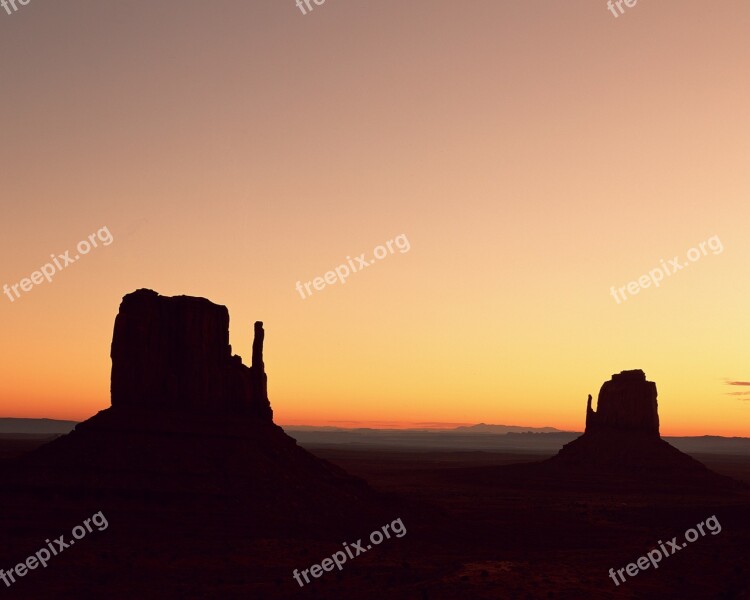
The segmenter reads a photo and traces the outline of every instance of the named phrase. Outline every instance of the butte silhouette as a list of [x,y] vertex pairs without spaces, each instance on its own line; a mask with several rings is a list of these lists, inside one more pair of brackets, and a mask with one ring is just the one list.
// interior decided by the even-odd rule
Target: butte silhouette
[[227,308],[193,296],[164,297],[151,290],[142,289],[124,296],[115,323],[111,351],[111,407],[75,427],[74,431],[17,460],[9,479],[9,487],[22,492],[51,493],[71,503],[83,498],[102,509],[126,511],[135,507],[146,512],[157,509],[183,523],[199,514],[201,527],[213,520],[245,529],[248,533],[272,532],[276,536],[349,527],[348,531],[361,529],[363,520],[379,512],[377,495],[361,480],[303,450],[273,422],[263,358],[264,329],[261,322],[255,322],[251,366],[245,366],[229,345],[229,314]]
[[647,380],[643,370],[629,370],[616,374],[601,386],[595,411],[592,406],[592,396],[588,395],[585,432],[573,441],[564,445],[556,455],[544,461],[465,469],[465,478],[482,478],[488,483],[546,489],[553,492],[557,490],[618,492],[627,490],[643,492],[657,491],[669,493],[683,491],[730,491],[745,487],[742,483],[715,473],[690,456],[678,450],[660,437],[656,384]]
[[655,481],[665,485],[678,484],[709,484],[722,486],[733,485],[735,481],[714,473],[698,461],[674,447],[660,437],[656,383],[647,380],[643,370],[630,370],[615,374],[602,385],[598,396],[596,412],[592,407],[592,396],[588,395],[585,432],[578,438],[564,446],[557,455],[542,464],[561,473],[589,474],[592,478],[624,475],[636,480]]

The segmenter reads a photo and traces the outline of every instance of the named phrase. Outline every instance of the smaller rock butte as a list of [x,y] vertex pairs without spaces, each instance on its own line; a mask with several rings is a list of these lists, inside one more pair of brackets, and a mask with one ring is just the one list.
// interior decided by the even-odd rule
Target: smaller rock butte
[[630,370],[614,374],[600,389],[596,412],[591,408],[592,396],[588,396],[585,433],[563,446],[557,455],[541,463],[550,475],[564,477],[575,474],[607,484],[614,481],[613,476],[626,475],[634,480],[648,481],[650,486],[674,489],[682,485],[712,485],[720,487],[732,487],[737,483],[714,473],[692,457],[678,450],[660,437],[656,384],[647,380],[643,370]]
[[588,396],[585,433],[610,430],[631,431],[639,431],[659,437],[659,424],[656,383],[646,380],[646,374],[641,370],[629,370],[613,375],[611,379],[603,384],[600,390],[597,402],[597,412],[591,408],[592,396]]

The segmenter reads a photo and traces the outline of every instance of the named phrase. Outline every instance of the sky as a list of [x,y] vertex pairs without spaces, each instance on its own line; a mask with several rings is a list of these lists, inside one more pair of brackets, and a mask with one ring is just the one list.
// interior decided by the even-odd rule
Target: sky
[[[253,321],[265,322],[265,362],[275,420],[282,424],[389,423],[494,423],[582,430],[587,396],[618,371],[641,368],[658,387],[662,434],[750,436],[748,337],[750,182],[749,4],[745,2],[640,2],[616,18],[603,0],[556,3],[495,1],[326,2],[303,15],[292,0],[122,2],[33,0],[10,15],[0,8],[0,207],[0,284],[9,286],[0,299],[0,416],[82,420],[109,406],[110,342],[120,298],[138,288],[206,297],[229,308],[232,349],[250,362]],[[364,254],[370,265],[335,283],[314,280]],[[687,266],[648,286],[627,285],[676,258]],[[47,280],[12,289],[54,259],[62,266]],[[98,246],[81,255],[76,245],[93,234]]]

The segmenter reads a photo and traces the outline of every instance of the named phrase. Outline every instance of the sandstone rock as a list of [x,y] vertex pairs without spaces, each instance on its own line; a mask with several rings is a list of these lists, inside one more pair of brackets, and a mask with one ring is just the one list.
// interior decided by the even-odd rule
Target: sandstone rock
[[698,461],[678,450],[660,437],[656,384],[647,380],[643,370],[630,370],[616,374],[601,386],[595,412],[592,407],[592,395],[588,396],[586,412],[586,426],[584,434],[564,446],[557,455],[540,464],[540,471],[554,477],[577,477],[606,484],[623,475],[642,481],[648,481],[650,486],[676,487],[682,485],[734,486],[735,482],[713,473]]
[[84,496],[107,514],[135,515],[127,527],[170,528],[184,531],[199,525],[221,533],[227,526],[250,535],[299,536],[313,532],[333,536],[362,527],[362,521],[382,520],[381,498],[361,480],[304,450],[272,420],[263,361],[264,324],[256,321],[251,368],[230,351],[228,309],[204,299],[184,296],[164,297],[151,290],[139,290],[124,297],[115,324],[112,345],[112,406],[76,426],[73,431],[9,464],[5,488],[21,495],[33,488],[46,507],[50,497],[76,505]]
[[599,393],[596,412],[591,409],[591,396],[588,397],[586,432],[614,430],[622,430],[641,431],[659,436],[659,423],[656,384],[647,380],[643,370],[632,370],[613,375],[611,379],[603,384]]
[[229,315],[226,308],[204,299],[185,296],[164,297],[151,290],[141,289],[124,297],[115,324],[111,351],[112,365],[111,388],[112,406],[116,408],[146,408],[231,414],[250,414],[271,421],[272,413],[267,395],[262,353],[264,331],[261,322],[255,323],[255,341],[253,345],[253,367],[244,366],[239,356],[232,356],[229,341]]

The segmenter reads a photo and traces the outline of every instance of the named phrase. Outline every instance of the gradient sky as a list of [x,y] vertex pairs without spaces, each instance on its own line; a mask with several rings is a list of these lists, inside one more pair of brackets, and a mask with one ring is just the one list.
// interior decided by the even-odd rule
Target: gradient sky
[[[11,16],[0,9],[0,199],[0,285],[16,283],[105,225],[115,242],[88,255],[14,302],[0,295],[0,416],[84,419],[109,405],[109,346],[120,297],[143,286],[167,295],[200,295],[230,308],[233,350],[249,360],[253,320],[265,321],[269,395],[279,423],[326,424],[340,421],[490,423],[582,429],[587,397],[615,372],[641,367],[658,386],[663,435],[750,435],[750,387],[727,384],[750,381],[748,354],[750,160],[750,3],[739,1],[641,2],[615,19],[603,0],[562,2],[328,1],[304,16],[291,1],[32,1]],[[403,233],[412,246],[303,300],[293,287]],[[725,247],[618,306],[610,292],[715,235]]]

